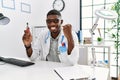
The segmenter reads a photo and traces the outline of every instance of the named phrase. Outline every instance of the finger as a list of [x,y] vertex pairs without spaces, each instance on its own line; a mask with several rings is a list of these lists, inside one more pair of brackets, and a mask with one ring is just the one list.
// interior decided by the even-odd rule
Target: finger
[[27,39],[27,36],[24,34],[22,39],[25,40]]
[[71,24],[67,24],[66,26],[71,26]]
[[67,24],[63,26],[64,28],[71,27],[71,24]]
[[31,34],[31,32],[26,30],[24,30],[24,34],[27,36],[30,36]]
[[71,24],[67,24],[64,26],[71,26]]
[[67,28],[67,25],[65,25],[64,24],[63,29]]
[[23,39],[25,40],[31,37],[31,34],[25,33],[24,32]]
[[67,24],[66,26],[67,28],[71,28],[71,24]]

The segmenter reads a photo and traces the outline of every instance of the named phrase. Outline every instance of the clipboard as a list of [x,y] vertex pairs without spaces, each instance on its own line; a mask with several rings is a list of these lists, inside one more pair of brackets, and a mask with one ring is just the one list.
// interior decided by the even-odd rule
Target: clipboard
[[63,80],[88,80],[90,76],[89,72],[88,74],[84,69],[81,69],[83,68],[78,65],[76,65],[74,66],[62,67],[54,68],[55,73]]

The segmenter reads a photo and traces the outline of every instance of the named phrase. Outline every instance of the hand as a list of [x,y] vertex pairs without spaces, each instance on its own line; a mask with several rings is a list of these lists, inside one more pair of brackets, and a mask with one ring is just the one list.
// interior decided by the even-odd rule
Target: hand
[[30,46],[32,41],[32,36],[29,28],[28,26],[26,30],[24,30],[24,34],[22,38],[24,45],[29,46]]
[[63,30],[64,34],[66,37],[66,38],[70,38],[72,35],[71,31],[72,33],[72,28],[71,24],[67,24],[63,26]]

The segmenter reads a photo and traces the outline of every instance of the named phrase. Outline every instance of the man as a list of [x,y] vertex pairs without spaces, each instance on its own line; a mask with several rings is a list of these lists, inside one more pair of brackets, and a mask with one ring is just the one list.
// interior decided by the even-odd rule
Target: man
[[25,46],[27,55],[31,60],[35,60],[37,59],[41,60],[57,62],[61,62],[74,65],[75,64],[77,63],[79,55],[79,48],[74,45],[77,45],[78,43],[78,39],[76,33],[75,34],[72,30],[72,26],[69,24],[67,24],[63,26],[62,25],[63,22],[60,12],[56,10],[50,10],[47,14],[46,20],[47,26],[48,28],[42,32],[40,33],[39,37],[34,43],[33,45],[32,42],[32,36],[29,30],[29,27],[28,29],[24,31],[23,40],[23,42]]

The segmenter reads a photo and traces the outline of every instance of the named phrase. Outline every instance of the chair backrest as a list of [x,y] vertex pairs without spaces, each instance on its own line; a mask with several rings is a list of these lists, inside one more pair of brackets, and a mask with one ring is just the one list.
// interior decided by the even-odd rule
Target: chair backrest
[[33,45],[36,40],[36,38],[38,38],[39,33],[47,27],[45,26],[33,26],[32,29],[33,41]]

